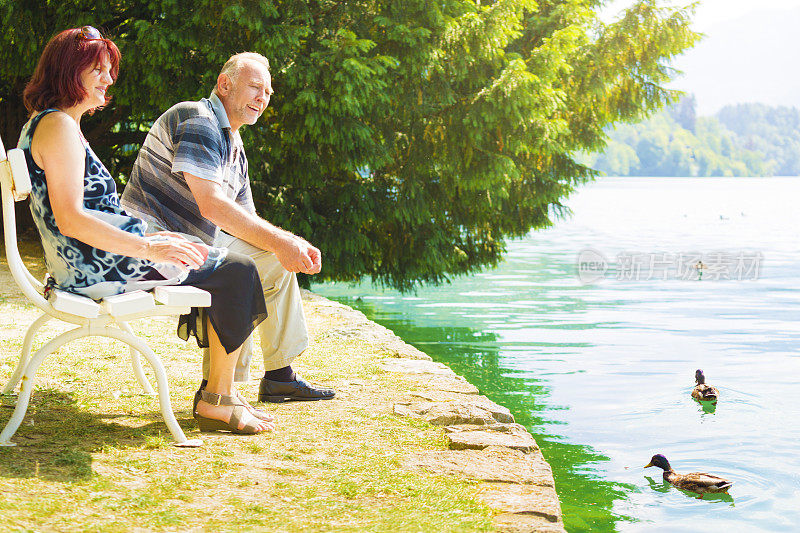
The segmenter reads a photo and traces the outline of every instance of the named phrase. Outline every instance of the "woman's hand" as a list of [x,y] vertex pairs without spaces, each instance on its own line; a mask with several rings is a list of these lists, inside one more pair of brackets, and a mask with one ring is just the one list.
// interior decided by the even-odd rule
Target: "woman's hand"
[[187,268],[194,269],[199,267],[204,263],[208,253],[208,248],[204,244],[191,242],[182,237],[176,237],[163,235],[159,235],[156,239],[147,239],[147,243],[144,258],[157,263],[165,263]]
[[209,247],[201,242],[196,242],[188,241],[189,245],[193,246],[202,257],[204,263],[208,257],[209,253]]
[[183,242],[187,243],[196,249],[198,253],[200,253],[204,263],[209,254],[209,246],[201,242],[190,241],[183,234],[169,231],[159,231],[146,234],[146,237],[157,237],[157,236],[174,238]]

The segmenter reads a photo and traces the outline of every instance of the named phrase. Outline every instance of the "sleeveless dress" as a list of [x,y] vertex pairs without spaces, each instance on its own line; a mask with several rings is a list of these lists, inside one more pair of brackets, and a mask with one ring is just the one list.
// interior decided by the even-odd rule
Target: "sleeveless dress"
[[[158,265],[150,261],[119,255],[92,247],[74,238],[63,235],[58,229],[52,210],[44,172],[33,160],[30,150],[31,142],[36,128],[43,117],[58,109],[48,109],[34,116],[23,128],[18,147],[24,151],[32,186],[30,208],[42,241],[47,269],[56,287],[95,299],[133,290],[148,290],[158,285],[180,284],[189,272],[170,265]],[[83,198],[83,210],[93,216],[127,232],[144,237],[147,224],[142,220],[128,215],[120,208],[115,182],[88,144],[83,141],[86,153]],[[218,261],[225,257],[217,248],[213,254],[209,267],[213,269]],[[153,276],[154,269],[161,276]]]
[[[196,337],[200,346],[208,347],[205,317],[209,317],[223,345],[229,353],[239,347],[266,316],[266,307],[260,280],[254,263],[249,257],[219,248],[209,248],[208,258],[200,268],[191,270],[100,250],[74,238],[63,235],[58,228],[52,210],[45,173],[34,161],[31,152],[31,143],[35,130],[42,118],[59,109],[48,109],[33,116],[22,129],[18,146],[24,153],[31,180],[30,208],[43,245],[46,266],[51,279],[49,283],[60,289],[96,299],[133,290],[148,290],[160,285],[186,284],[207,290],[212,294],[212,304],[210,308],[193,309],[191,314],[182,316],[179,325],[179,335],[186,340],[190,334]],[[147,222],[126,213],[120,206],[114,180],[88,144],[83,140],[86,153],[83,196],[83,207],[85,212],[122,230],[146,238],[156,240],[164,237],[154,236],[146,237]]]

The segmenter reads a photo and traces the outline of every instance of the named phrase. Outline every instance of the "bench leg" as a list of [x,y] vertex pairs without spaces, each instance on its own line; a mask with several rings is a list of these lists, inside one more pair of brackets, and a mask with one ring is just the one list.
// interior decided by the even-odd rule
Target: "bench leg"
[[143,340],[136,337],[131,333],[115,328],[107,327],[99,328],[88,326],[83,326],[61,334],[40,348],[26,364],[22,377],[22,386],[14,412],[0,435],[0,446],[16,446],[10,439],[16,432],[25,416],[35,382],[35,374],[45,357],[63,345],[79,338],[96,335],[113,338],[121,341],[145,356],[154,371],[158,388],[160,410],[167,426],[176,442],[175,446],[186,447],[194,447],[202,445],[202,441],[198,439],[187,440],[174,415],[171,406],[166,375],[163,365],[158,357]]
[[25,416],[33,388],[35,384],[35,374],[45,357],[63,345],[73,340],[89,335],[89,326],[83,326],[64,333],[56,337],[39,349],[27,363],[21,378],[22,386],[13,414],[0,435],[0,446],[16,446],[10,439],[16,432]]
[[[155,396],[156,394],[149,381],[146,377],[141,362],[140,353],[131,347],[130,352],[132,367],[135,375],[145,395]],[[132,335],[134,334],[128,323],[122,322],[118,323],[120,329]]]
[[181,447],[196,447],[202,445],[202,441],[198,439],[187,440],[172,411],[165,369],[159,358],[143,340],[126,331],[105,326],[101,331],[93,331],[93,334],[111,337],[126,343],[145,357],[153,370],[157,384],[160,409],[165,422],[175,441],[175,445]]
[[23,373],[24,369],[28,362],[33,341],[35,335],[42,326],[53,318],[47,314],[43,314],[30,325],[24,338],[20,359],[11,378],[2,390],[0,394],[8,394],[12,392],[17,385]]

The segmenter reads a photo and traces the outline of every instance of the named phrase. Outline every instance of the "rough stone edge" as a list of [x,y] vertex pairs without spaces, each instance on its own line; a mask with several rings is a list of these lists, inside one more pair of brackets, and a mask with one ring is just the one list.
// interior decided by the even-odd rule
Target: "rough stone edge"
[[323,337],[334,336],[349,338],[359,338],[380,348],[382,352],[390,357],[425,360],[431,361],[430,356],[405,342],[390,330],[368,319],[363,313],[343,304],[325,298],[307,290],[302,290],[303,300],[319,310],[326,309],[328,314],[335,314],[346,320],[347,326],[334,329],[325,333]]
[[[384,370],[402,373],[409,377],[422,378],[426,376],[433,378],[425,381],[426,386],[437,385],[437,380],[446,380],[444,385],[429,387],[435,390],[449,391],[447,382],[451,382],[457,387],[463,385],[475,388],[462,377],[441,363],[433,363],[431,357],[406,343],[390,330],[367,319],[363,313],[343,304],[333,301],[307,290],[302,290],[303,302],[316,311],[341,317],[348,325],[328,332],[328,334],[362,339],[394,358],[417,360],[421,367],[430,367],[432,371],[403,370],[403,364],[395,365],[384,359]],[[501,493],[505,492],[512,501],[523,487],[519,484],[502,482],[481,483],[478,497],[489,488],[493,497],[483,500],[496,511],[494,524],[498,531],[516,532],[543,531],[553,532],[564,531],[560,503],[554,482],[548,486],[524,486],[527,491],[536,490],[535,499],[543,502],[541,512],[529,507],[515,511],[512,505],[503,505]],[[535,444],[525,451],[549,466],[529,432],[517,424],[496,424],[500,426],[515,426],[515,430],[520,427]],[[476,426],[472,428],[447,427],[448,432],[464,430],[484,430],[487,426]],[[499,427],[500,432],[507,428]]]

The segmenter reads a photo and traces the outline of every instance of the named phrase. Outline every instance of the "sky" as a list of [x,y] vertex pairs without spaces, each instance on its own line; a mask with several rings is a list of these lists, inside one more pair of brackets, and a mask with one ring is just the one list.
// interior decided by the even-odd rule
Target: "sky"
[[[712,114],[724,105],[751,102],[800,107],[800,35],[800,0],[700,0],[694,20],[694,29],[705,34],[705,38],[691,50],[674,61],[673,65],[685,73],[670,86],[696,95],[698,106],[698,113],[702,115]],[[603,20],[611,20],[634,0],[612,0],[601,14]],[[662,3],[672,5],[687,5],[688,1],[669,0]]]
[[[738,19],[754,12],[770,10],[784,10],[800,6],[800,0],[700,0],[695,19],[695,30],[702,32],[706,32],[721,22]],[[614,0],[609,2],[603,14],[604,18],[612,17],[628,6],[633,4],[633,0]],[[661,3],[668,5],[675,5],[679,6],[688,5],[691,1],[680,1],[670,0]]]

